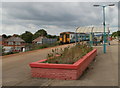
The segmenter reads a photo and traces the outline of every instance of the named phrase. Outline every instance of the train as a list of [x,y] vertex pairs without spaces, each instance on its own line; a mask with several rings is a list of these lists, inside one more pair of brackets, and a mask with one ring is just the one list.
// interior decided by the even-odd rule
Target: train
[[60,34],[60,38],[59,36],[60,43],[64,44],[69,43],[73,43],[83,41],[89,41],[89,34],[82,33],[68,32],[63,32],[61,33]]

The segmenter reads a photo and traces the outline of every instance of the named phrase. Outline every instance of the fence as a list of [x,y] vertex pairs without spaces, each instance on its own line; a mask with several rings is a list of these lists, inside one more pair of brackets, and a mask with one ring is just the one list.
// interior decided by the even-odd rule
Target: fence
[[51,44],[56,42],[57,40],[58,39],[53,39],[46,38],[42,39],[42,44]]

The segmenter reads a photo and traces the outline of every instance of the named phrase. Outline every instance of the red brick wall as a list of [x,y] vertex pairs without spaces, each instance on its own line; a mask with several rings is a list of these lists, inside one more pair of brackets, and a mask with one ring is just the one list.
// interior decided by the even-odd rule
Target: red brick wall
[[[49,78],[57,79],[70,80],[76,80],[78,77],[77,71],[79,70],[75,70],[63,69],[55,69],[41,68],[33,68],[31,69],[32,73],[32,77],[36,77]],[[80,75],[79,74],[79,76],[80,76]]]

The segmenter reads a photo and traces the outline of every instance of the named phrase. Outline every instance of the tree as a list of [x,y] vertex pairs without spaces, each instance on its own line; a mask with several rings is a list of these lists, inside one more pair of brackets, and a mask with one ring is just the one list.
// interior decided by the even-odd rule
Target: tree
[[7,35],[5,34],[2,35],[3,38],[7,38]]
[[111,36],[114,37],[117,35],[117,32],[113,32]]
[[9,38],[13,36],[9,35],[6,37]]
[[49,38],[53,38],[52,35],[49,34],[45,37]]
[[120,31],[117,31],[117,36],[120,37]]
[[33,36],[33,39],[35,39],[40,36],[47,36],[47,32],[43,29],[38,30]]
[[116,31],[118,32],[113,32],[111,36],[114,37],[120,37],[120,31]]
[[59,36],[53,35],[48,34],[46,37],[49,38],[57,38],[55,39],[59,40]]
[[31,32],[27,31],[20,36],[26,43],[32,43],[32,39],[33,35]]

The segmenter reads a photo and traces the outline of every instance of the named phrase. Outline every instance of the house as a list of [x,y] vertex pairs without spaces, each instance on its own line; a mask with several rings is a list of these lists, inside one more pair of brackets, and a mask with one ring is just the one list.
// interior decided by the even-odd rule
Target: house
[[35,44],[51,44],[56,42],[58,40],[54,38],[55,39],[51,38],[47,38],[42,36],[39,36],[39,37],[33,40],[32,43]]
[[0,46],[2,46],[2,36],[0,36]]
[[7,38],[3,38],[0,34],[0,46],[3,46],[6,39]]
[[2,49],[3,45],[4,47],[5,41],[7,38],[5,38],[0,35],[0,46]]
[[1,57],[4,50],[4,43],[6,39],[7,38],[3,38],[0,34],[0,50],[3,52],[0,52],[0,55]]
[[19,37],[15,35],[13,35],[13,36],[5,40],[3,46],[4,44],[4,52],[7,52],[5,53],[10,52],[19,52],[23,51],[23,50],[25,47],[25,41]]

